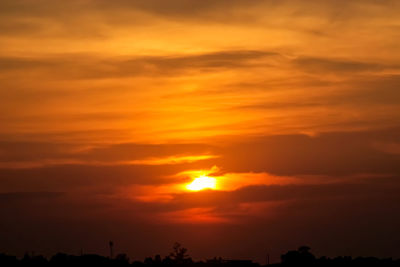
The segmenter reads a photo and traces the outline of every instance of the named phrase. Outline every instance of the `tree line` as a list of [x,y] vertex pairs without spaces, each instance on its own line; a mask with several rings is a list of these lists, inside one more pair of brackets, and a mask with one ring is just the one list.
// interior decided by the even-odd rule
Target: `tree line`
[[[159,255],[152,257],[148,257],[141,261],[131,261],[126,254],[119,254],[113,257],[112,254],[108,257],[93,254],[71,255],[63,253],[58,253],[49,258],[49,259],[41,255],[34,255],[26,253],[23,258],[0,253],[0,266],[42,266],[46,267],[59,266],[121,266],[144,267],[245,267],[261,267],[261,265],[248,260],[227,260],[220,258],[216,258],[203,261],[194,261],[187,253],[187,249],[183,247],[178,243],[175,243],[171,253],[167,256],[163,258]],[[348,267],[372,267],[400,266],[400,259],[395,260],[391,258],[383,259],[372,257],[361,257],[353,258],[348,256],[344,256],[334,258],[322,257],[318,258],[310,252],[310,248],[306,246],[302,246],[296,250],[292,250],[282,255],[280,263],[268,264],[268,267],[280,266],[319,267],[337,267],[341,266]]]

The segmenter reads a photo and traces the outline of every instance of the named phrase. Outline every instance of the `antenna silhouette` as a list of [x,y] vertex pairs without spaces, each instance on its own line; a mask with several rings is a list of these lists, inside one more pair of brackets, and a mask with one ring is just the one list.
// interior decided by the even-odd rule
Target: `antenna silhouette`
[[113,257],[113,249],[114,243],[111,241],[109,241],[110,253],[110,259],[114,258]]

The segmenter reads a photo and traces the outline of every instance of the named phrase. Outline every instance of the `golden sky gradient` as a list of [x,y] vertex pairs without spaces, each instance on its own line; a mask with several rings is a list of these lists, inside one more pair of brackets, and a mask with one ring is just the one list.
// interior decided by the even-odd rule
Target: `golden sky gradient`
[[86,141],[105,143],[136,142],[157,143],[205,140],[217,136],[231,136],[305,133],[312,134],[327,131],[366,129],[396,125],[400,113],[395,98],[399,96],[396,88],[392,88],[399,72],[399,57],[398,48],[399,32],[398,3],[394,1],[371,1],[311,2],[306,4],[301,1],[216,1],[168,1],[167,5],[159,1],[117,1],[113,4],[108,1],[26,1],[2,1],[1,17],[3,32],[0,40],[2,69],[1,112],[4,121],[1,134],[15,138],[53,139],[71,142]]
[[[9,227],[8,233],[0,233],[9,243],[0,245],[0,250],[19,254],[29,248],[42,253],[78,249],[68,233],[79,236],[80,244],[90,251],[102,253],[102,240],[115,239],[121,248],[140,257],[166,250],[175,240],[186,244],[196,257],[235,256],[263,259],[266,250],[277,253],[307,243],[328,254],[400,256],[391,245],[400,238],[396,230],[400,217],[384,219],[399,211],[400,139],[400,2],[393,0],[315,1],[279,0],[86,0],[64,1],[40,0],[0,0],[0,210],[10,215],[0,226]],[[188,186],[198,177],[209,178],[216,183],[203,190]],[[12,239],[28,225],[33,230],[19,241]],[[365,238],[373,238],[374,245],[365,245]],[[356,218],[361,217],[369,222],[360,225]],[[38,236],[46,226],[49,233]],[[64,235],[56,231],[62,227]]]

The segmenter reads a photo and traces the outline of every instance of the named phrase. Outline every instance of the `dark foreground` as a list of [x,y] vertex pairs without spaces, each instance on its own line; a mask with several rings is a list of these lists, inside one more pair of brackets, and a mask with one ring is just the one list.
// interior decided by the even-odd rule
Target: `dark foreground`
[[[107,257],[91,254],[82,255],[78,256],[59,253],[48,259],[40,255],[32,255],[26,254],[23,258],[19,259],[17,257],[4,254],[0,254],[0,267],[13,266],[123,266],[146,267],[173,267],[177,266],[182,267],[261,267],[261,265],[247,260],[226,260],[219,258],[203,261],[193,261],[186,253],[186,249],[177,244],[172,253],[164,258],[157,254],[154,258],[146,258],[143,262],[139,261],[130,261],[126,254],[120,254],[115,257]],[[329,258],[325,257],[317,258],[311,253],[309,248],[304,246],[296,250],[290,251],[281,256],[281,263],[267,264],[267,266],[322,266],[326,267],[345,266],[363,267],[374,266],[378,267],[393,266],[400,266],[400,260],[386,259],[381,259],[373,257],[360,257],[356,258],[348,257],[343,257]]]

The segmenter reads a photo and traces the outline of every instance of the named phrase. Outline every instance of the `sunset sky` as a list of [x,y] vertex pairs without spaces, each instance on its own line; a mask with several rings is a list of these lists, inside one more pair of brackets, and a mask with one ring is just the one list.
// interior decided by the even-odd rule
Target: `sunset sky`
[[0,0],[0,251],[21,256],[26,251],[50,255],[59,251],[77,254],[81,251],[108,255],[108,240],[114,240],[116,253],[124,252],[137,261],[156,254],[167,255],[175,241],[182,243],[194,259],[215,257],[253,259],[264,264],[267,252],[275,262],[283,252],[301,245],[309,245],[317,255],[336,255],[400,257],[400,0],[326,0],[322,1],[274,0]]

